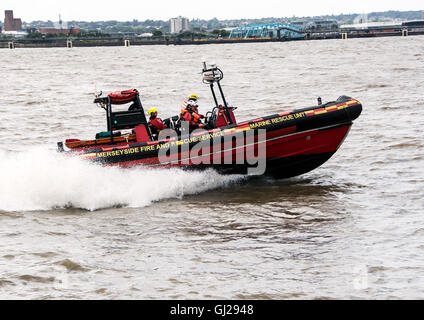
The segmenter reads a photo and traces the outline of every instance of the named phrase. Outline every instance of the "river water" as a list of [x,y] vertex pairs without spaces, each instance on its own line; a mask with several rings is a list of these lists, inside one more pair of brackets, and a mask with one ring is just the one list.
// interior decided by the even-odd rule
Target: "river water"
[[[28,49],[0,50],[0,299],[34,299],[422,299],[424,295],[424,94],[424,36],[386,38],[188,46],[161,46]],[[324,165],[309,173],[286,180],[219,175],[213,171],[199,172],[141,168],[125,169],[96,166],[78,159],[63,159],[55,150],[57,142],[69,138],[91,139],[106,127],[104,111],[92,104],[94,88],[106,92],[135,88],[139,89],[145,108],[157,107],[162,118],[177,114],[181,104],[190,93],[197,93],[200,98],[200,111],[204,114],[213,104],[208,87],[201,83],[201,62],[203,58],[217,63],[224,71],[223,88],[231,104],[238,107],[236,114],[238,121],[314,105],[318,96],[329,102],[344,94],[360,100],[365,108],[337,153]]]

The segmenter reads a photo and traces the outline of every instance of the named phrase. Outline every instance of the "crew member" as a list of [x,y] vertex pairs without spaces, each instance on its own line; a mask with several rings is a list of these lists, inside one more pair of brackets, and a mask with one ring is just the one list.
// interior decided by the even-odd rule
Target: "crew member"
[[205,124],[201,122],[201,119],[205,117],[203,115],[199,114],[198,110],[198,106],[197,102],[198,98],[196,94],[191,94],[188,99],[182,106],[180,117],[181,121],[187,121],[189,124],[189,129],[190,131],[194,130],[198,128],[204,128]]
[[166,126],[162,121],[161,119],[157,117],[157,115],[158,113],[156,108],[150,108],[148,111],[149,116],[150,116],[148,123],[149,127],[153,136],[158,135],[160,131],[166,128]]

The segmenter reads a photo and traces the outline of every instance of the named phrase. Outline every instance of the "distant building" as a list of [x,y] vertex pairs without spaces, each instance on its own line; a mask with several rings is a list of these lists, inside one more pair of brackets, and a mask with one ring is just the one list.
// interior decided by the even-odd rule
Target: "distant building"
[[77,35],[81,33],[81,32],[80,28],[71,26],[72,27],[68,27],[68,23],[64,21],[63,22],[60,13],[59,15],[59,21],[54,23],[54,27],[41,27],[37,30],[42,34],[53,34],[58,35],[62,34],[67,35]]
[[57,35],[61,34],[70,35],[76,35],[80,34],[81,31],[80,28],[75,27],[67,28],[59,28],[42,27],[38,29],[41,34],[53,34]]
[[338,21],[334,20],[316,20],[309,24],[308,28],[313,29],[328,30],[332,29],[336,29],[340,26],[339,25]]
[[190,30],[189,25],[189,20],[186,18],[179,16],[180,17],[170,19],[170,33],[178,33],[182,31],[186,31]]
[[3,31],[3,33],[2,34],[14,37],[15,38],[23,38],[27,36],[28,34],[28,32],[24,30],[20,30],[18,31]]
[[234,39],[259,38],[272,38],[299,39],[304,38],[305,34],[301,31],[301,27],[290,24],[279,23],[277,24],[261,24],[243,25],[239,27],[232,29],[230,33],[229,38]]
[[424,9],[422,12],[422,18],[420,19],[424,20]]
[[407,21],[402,23],[402,27],[404,28],[408,28],[408,30],[413,31],[424,31],[424,20],[417,20],[413,21]]
[[13,15],[13,10],[5,10],[4,30],[5,31],[17,31],[22,30],[22,22],[20,18],[14,18]]
[[370,30],[385,32],[393,32],[396,30],[400,30],[402,26],[402,22],[398,21],[391,21],[389,22],[374,22],[355,24],[347,25],[343,25],[339,28],[342,30],[357,30],[372,31]]

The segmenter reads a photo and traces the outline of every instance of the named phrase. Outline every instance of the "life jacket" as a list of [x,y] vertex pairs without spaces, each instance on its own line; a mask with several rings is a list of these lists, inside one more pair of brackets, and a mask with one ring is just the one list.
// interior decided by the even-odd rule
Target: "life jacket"
[[181,110],[180,117],[182,119],[191,123],[195,123],[196,124],[201,123],[201,115],[200,115],[196,112],[192,110],[188,110],[186,103],[184,103]]
[[161,119],[156,117],[154,119],[150,118],[148,124],[152,132],[152,134],[157,134],[162,130],[166,128],[166,125],[164,125]]

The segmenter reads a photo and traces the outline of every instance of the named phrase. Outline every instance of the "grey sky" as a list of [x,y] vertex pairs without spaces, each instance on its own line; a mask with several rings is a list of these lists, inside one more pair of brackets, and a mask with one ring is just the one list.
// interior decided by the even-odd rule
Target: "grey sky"
[[0,0],[0,20],[4,19],[4,10],[14,10],[15,16],[27,22],[38,20],[48,20],[57,21],[60,12],[63,20],[83,20],[87,21],[110,20],[126,21],[135,19],[142,20],[150,19],[159,20],[164,20],[181,15],[190,19],[197,18],[210,19],[215,17],[219,19],[276,17],[306,16],[347,13],[366,13],[374,11],[401,10],[424,10],[424,0],[403,1],[393,0],[378,1],[364,0],[347,1],[339,0],[323,0],[317,1],[295,0],[291,1],[275,0],[243,0],[227,0],[203,1],[199,0],[149,1],[140,0],[136,1],[125,0],[115,1],[84,0],[60,1],[47,0],[43,1],[37,0]]

